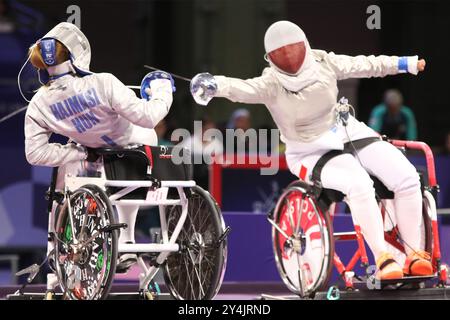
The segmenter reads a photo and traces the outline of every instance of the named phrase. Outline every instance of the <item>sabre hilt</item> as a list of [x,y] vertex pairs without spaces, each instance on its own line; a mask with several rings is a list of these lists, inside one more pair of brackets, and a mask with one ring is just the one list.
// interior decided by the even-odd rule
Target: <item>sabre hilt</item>
[[336,111],[338,120],[340,120],[344,126],[347,126],[350,112],[351,105],[348,103],[348,99],[344,97],[342,97],[338,102],[338,103],[335,109]]

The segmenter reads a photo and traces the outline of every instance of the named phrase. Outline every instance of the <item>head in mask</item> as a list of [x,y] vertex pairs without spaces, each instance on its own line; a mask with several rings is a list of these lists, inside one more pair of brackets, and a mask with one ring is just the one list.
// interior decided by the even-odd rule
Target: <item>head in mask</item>
[[[58,41],[66,48],[69,53],[69,60],[75,72],[82,76],[90,73],[89,68],[91,57],[91,50],[89,42],[87,38],[77,26],[73,24],[65,22],[62,22],[57,25],[47,33],[44,37],[37,41],[35,45],[39,45],[41,53],[44,59],[47,57],[50,64],[46,63],[49,67],[54,65],[54,59],[51,58],[53,54],[52,49]],[[47,46],[48,49],[44,48]]]
[[18,78],[19,88],[25,100],[29,101],[23,94],[21,88],[21,84],[24,80],[21,79],[21,73],[29,61],[38,72],[39,81],[43,86],[51,80],[69,73],[77,74],[79,76],[84,76],[90,74],[89,68],[91,57],[91,50],[89,42],[87,38],[78,27],[71,23],[63,22],[57,25],[30,47],[28,58],[19,73]]
[[300,27],[293,23],[288,21],[278,21],[270,26],[265,33],[264,42],[266,54],[265,58],[276,72],[276,74],[283,86],[290,91],[298,91],[311,84],[317,81],[317,64],[312,55],[311,49],[304,33]]

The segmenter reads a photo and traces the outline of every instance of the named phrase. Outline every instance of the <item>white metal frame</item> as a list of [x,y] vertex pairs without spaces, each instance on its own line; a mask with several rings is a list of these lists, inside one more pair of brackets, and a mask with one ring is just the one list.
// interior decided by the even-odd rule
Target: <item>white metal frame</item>
[[[130,181],[126,180],[107,180],[103,177],[98,178],[84,177],[75,177],[71,175],[66,175],[65,180],[66,190],[73,191],[87,184],[92,184],[97,186],[104,190],[108,187],[119,187],[124,188],[109,196],[109,200],[113,206],[118,205],[158,206],[159,210],[161,229],[162,243],[128,244],[119,244],[118,249],[118,253],[146,253],[157,252],[161,253],[156,258],[156,266],[147,266],[143,259],[138,256],[137,261],[142,272],[139,276],[139,289],[147,289],[150,282],[159,270],[159,265],[162,264],[171,252],[176,252],[180,249],[176,241],[182,229],[186,219],[188,210],[188,200],[183,188],[193,187],[197,184],[193,180],[183,181],[161,181],[161,187],[153,191],[148,190],[146,200],[137,200],[121,199],[126,195],[135,190],[142,187],[150,187],[155,186],[153,182],[147,180],[143,181],[134,180]],[[166,206],[181,206],[181,215],[171,236],[169,238],[165,210]],[[167,199],[167,192],[168,188],[176,188],[180,199]],[[152,194],[160,192],[161,200],[152,200]]]

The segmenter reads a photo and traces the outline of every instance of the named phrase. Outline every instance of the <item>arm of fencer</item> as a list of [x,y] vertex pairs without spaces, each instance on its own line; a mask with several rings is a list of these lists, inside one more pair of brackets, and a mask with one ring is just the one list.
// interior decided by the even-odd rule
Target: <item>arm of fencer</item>
[[247,103],[258,103],[265,104],[274,94],[277,83],[267,73],[263,73],[263,75],[259,77],[244,80],[236,78],[232,78],[223,76],[215,76],[218,87],[215,97],[224,97],[234,102]]
[[28,113],[25,115],[25,153],[27,161],[32,165],[48,166],[53,167],[58,167],[69,162],[82,160],[86,159],[87,154],[84,148],[71,143],[64,145],[57,143],[49,143],[49,139],[52,133],[47,129],[39,124],[39,122]]
[[361,55],[355,56],[339,55],[331,52],[325,55],[326,61],[335,73],[338,80],[341,80],[349,78],[359,78],[382,77],[389,75],[394,75],[400,73],[404,73],[408,72],[415,75],[418,73],[417,62],[418,64],[418,56],[412,56],[404,57],[380,55],[376,56],[372,55],[368,56]]
[[154,128],[168,113],[172,104],[173,99],[172,92],[172,86],[169,79],[157,79],[152,81],[150,85],[151,85],[152,96],[150,100],[138,98],[134,92],[114,76],[110,74],[110,79],[111,83],[108,87],[111,92],[107,92],[107,96],[112,109],[131,122],[145,128]]

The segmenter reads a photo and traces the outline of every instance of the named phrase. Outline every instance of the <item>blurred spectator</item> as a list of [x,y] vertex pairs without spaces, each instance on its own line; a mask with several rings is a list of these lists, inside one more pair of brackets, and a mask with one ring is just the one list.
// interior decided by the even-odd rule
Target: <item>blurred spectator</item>
[[445,137],[445,140],[444,145],[440,153],[443,155],[450,155],[450,131],[448,131]]
[[234,111],[231,116],[229,120],[227,125],[227,129],[232,129],[236,130],[241,128],[243,131],[239,130],[234,132],[235,138],[234,148],[233,152],[236,153],[240,152],[243,150],[238,150],[238,146],[244,146],[244,153],[249,153],[250,149],[250,144],[249,137],[246,133],[247,130],[251,128],[251,124],[252,124],[250,112],[246,108],[242,108]]
[[157,135],[158,139],[158,145],[167,145],[165,146],[173,145],[168,137],[168,128],[167,123],[165,119],[162,119],[157,125],[154,129]]
[[211,141],[205,140],[205,132],[209,129],[216,129],[216,124],[210,119],[205,116],[202,120],[202,132],[196,132],[187,139],[184,139],[179,145],[191,150],[192,155],[200,156],[204,159],[209,162],[211,160],[211,156],[222,154],[223,150],[223,146],[222,142],[217,139],[212,139]]
[[250,113],[247,109],[243,108],[234,111],[231,116],[227,126],[228,129],[241,129],[245,131],[251,127],[251,118]]
[[400,91],[395,89],[390,89],[385,92],[384,97],[384,102],[374,107],[369,120],[369,126],[380,134],[385,135],[392,139],[413,140],[417,140],[417,130],[415,117],[412,110],[408,107],[403,105],[403,97]]
[[179,145],[188,149],[189,149],[194,160],[199,159],[202,159],[202,163],[198,163],[194,161],[194,179],[198,185],[205,189],[208,189],[209,183],[209,178],[208,163],[211,163],[214,156],[219,155],[223,153],[223,141],[214,138],[210,141],[205,139],[205,132],[209,129],[216,129],[216,123],[207,117],[202,117],[202,132],[196,132],[187,139],[184,139]]
[[15,19],[14,18],[11,11],[9,3],[7,0],[0,0],[0,33],[11,33],[15,31],[16,27]]

